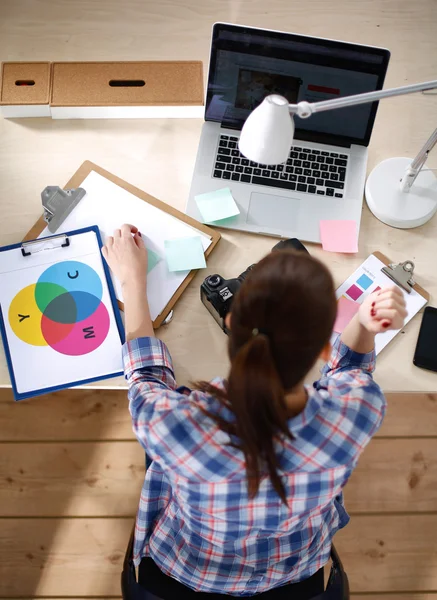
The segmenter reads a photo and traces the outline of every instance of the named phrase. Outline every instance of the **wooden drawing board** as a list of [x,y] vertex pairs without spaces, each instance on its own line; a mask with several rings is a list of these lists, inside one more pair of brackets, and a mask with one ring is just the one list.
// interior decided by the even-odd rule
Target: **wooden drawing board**
[[[78,170],[65,185],[64,189],[79,188],[89,174],[93,171],[147,203],[176,218],[197,230],[205,234],[211,238],[211,244],[205,252],[206,259],[213,250],[220,239],[220,233],[210,228],[163,202],[89,161],[85,161]],[[155,329],[159,327],[167,317],[186,288],[194,277],[197,271],[193,270],[187,276],[172,297],[163,310],[154,321],[153,324]],[[42,215],[41,217],[29,231],[26,235],[23,241],[35,239],[43,232],[47,225]],[[120,309],[124,310],[123,302],[119,302]]]

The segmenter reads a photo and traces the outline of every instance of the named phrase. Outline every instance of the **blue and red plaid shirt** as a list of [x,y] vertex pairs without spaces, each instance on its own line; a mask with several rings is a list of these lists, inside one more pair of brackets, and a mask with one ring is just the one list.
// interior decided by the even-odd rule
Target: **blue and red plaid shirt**
[[[248,497],[245,465],[242,452],[228,445],[230,439],[201,408],[230,420],[235,417],[217,399],[205,393],[177,387],[171,357],[165,344],[156,338],[140,338],[125,344],[123,351],[125,374],[129,384],[130,409],[136,436],[152,461],[145,477],[136,524],[134,551],[134,561],[137,566],[144,556],[150,556],[163,572],[194,590],[242,596],[250,596],[276,587],[308,578],[328,562],[333,535],[350,521],[343,505],[342,491],[364,448],[381,424],[386,406],[385,398],[372,377],[375,354],[358,354],[337,340],[329,363],[324,367],[320,380],[307,388],[308,400],[303,412],[289,420],[289,427],[294,439],[278,438],[277,450],[281,466],[281,478],[286,490],[288,506],[283,505],[267,475],[263,476],[258,494],[253,500]],[[216,379],[211,383],[223,389],[224,380]]]

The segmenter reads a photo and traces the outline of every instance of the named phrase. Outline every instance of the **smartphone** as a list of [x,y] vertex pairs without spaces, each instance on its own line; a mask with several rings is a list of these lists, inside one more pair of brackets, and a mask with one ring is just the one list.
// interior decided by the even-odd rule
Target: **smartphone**
[[430,307],[426,307],[424,311],[416,348],[413,360],[414,365],[426,369],[437,372],[437,308]]

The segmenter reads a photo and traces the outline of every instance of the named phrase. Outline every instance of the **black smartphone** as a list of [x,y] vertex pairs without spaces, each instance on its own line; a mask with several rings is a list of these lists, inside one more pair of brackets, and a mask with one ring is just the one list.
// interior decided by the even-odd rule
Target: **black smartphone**
[[437,372],[437,308],[430,307],[426,307],[424,311],[416,348],[413,360],[414,365],[426,369]]

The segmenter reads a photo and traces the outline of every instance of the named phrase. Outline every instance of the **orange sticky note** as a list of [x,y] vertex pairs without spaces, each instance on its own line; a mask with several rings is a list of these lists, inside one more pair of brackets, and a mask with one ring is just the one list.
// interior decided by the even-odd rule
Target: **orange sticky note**
[[330,252],[349,253],[354,253],[358,252],[358,235],[356,222],[352,220],[320,220],[320,235],[323,249]]
[[358,311],[360,306],[360,304],[346,298],[343,296],[338,300],[337,307],[337,317],[334,326],[334,331],[341,334],[347,325]]

